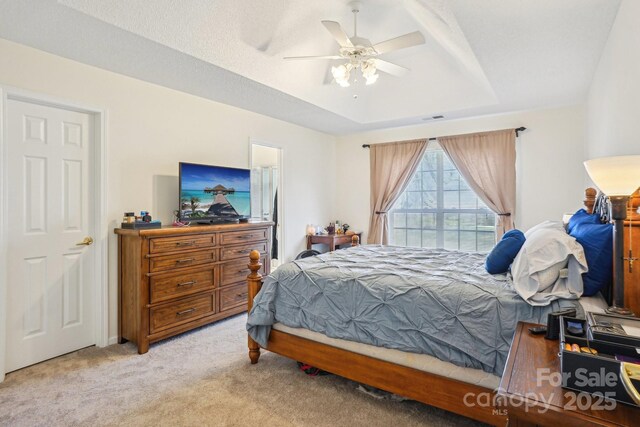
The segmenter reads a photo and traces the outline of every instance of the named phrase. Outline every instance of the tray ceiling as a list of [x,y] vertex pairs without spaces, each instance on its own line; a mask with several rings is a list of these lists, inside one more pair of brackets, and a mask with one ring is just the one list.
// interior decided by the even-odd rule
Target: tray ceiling
[[365,86],[363,79],[345,89],[332,82],[330,68],[341,60],[283,61],[284,56],[336,54],[338,46],[319,21],[324,19],[338,21],[351,36],[354,21],[346,0],[303,1],[299,0],[197,0],[176,2],[171,0],[39,0],[15,2],[1,0],[0,36],[69,58],[330,133],[341,133],[421,123],[425,118],[441,114],[451,118],[578,103],[584,100],[620,3],[615,0],[525,0],[505,2],[501,0],[469,0],[364,0],[358,19],[358,34],[374,43],[417,30],[425,34],[426,44],[383,55],[385,59],[412,70],[404,77],[383,74],[374,85]]

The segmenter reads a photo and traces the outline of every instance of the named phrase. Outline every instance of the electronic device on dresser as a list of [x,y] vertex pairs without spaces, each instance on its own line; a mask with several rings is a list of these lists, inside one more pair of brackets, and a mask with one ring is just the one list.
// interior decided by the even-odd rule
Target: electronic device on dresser
[[247,222],[251,212],[251,203],[250,192],[251,182],[249,169],[242,169],[180,162],[179,167],[179,195],[178,222],[193,222],[206,224]]
[[212,322],[243,312],[247,310],[247,290],[246,279],[250,271],[247,266],[247,257],[252,249],[258,249],[263,260],[261,274],[270,274],[271,231],[273,223],[264,221],[237,224],[206,225],[175,228],[169,227],[154,229],[115,229],[118,236],[119,320],[118,342],[122,343],[128,340],[136,343],[140,354],[147,353],[149,344]]

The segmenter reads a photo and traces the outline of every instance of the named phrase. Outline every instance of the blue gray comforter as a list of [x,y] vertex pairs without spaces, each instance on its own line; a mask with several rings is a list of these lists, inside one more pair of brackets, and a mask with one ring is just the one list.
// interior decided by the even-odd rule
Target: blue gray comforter
[[576,300],[559,300],[546,307],[532,306],[519,297],[513,289],[509,275],[489,275],[483,267],[485,255],[454,251],[382,246],[359,246],[287,263],[267,277],[248,317],[247,329],[251,337],[265,347],[272,326],[276,321],[290,327],[305,328],[331,337],[410,352],[427,354],[460,366],[476,368],[501,376],[517,321],[546,323],[547,312],[566,306],[575,307],[581,315],[582,309]]

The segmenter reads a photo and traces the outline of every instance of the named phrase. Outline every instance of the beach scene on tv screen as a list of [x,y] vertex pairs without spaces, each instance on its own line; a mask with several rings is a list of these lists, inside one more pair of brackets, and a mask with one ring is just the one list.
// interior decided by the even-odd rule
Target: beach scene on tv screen
[[212,166],[182,163],[181,172],[181,189],[180,200],[181,218],[195,219],[202,218],[233,218],[250,215],[250,170],[227,168]]

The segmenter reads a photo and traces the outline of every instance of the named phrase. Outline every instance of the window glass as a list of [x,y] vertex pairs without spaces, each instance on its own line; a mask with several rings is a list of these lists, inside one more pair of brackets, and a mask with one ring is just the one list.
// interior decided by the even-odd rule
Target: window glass
[[490,251],[495,243],[495,233],[496,217],[475,194],[464,180],[453,164],[438,144],[432,142],[420,163],[419,167],[404,193],[399,197],[389,215],[391,232],[390,239],[392,245],[484,252]]

